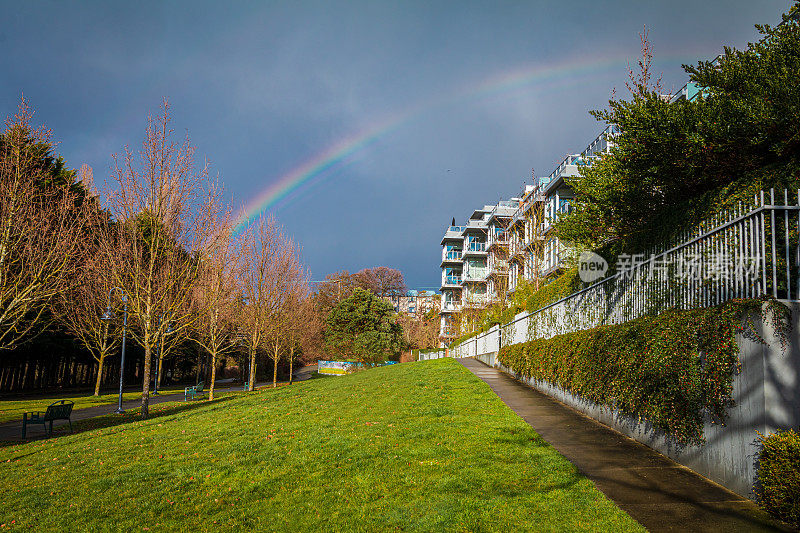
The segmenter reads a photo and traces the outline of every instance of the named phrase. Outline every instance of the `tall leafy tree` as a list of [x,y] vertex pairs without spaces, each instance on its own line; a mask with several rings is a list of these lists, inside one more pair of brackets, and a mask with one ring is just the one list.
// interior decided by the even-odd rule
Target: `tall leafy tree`
[[576,192],[575,210],[557,224],[562,239],[591,247],[610,246],[628,250],[644,247],[656,240],[669,237],[669,233],[709,215],[710,211],[751,196],[754,188],[797,184],[800,173],[800,88],[796,78],[800,68],[800,27],[796,3],[778,27],[757,26],[763,37],[743,50],[728,47],[716,61],[703,61],[694,66],[684,66],[692,81],[701,87],[701,94],[692,101],[681,100],[670,103],[649,80],[649,47],[645,48],[639,75],[632,77],[630,100],[611,98],[607,110],[592,112],[601,121],[618,125],[621,132],[610,152],[582,169],[582,175],[571,183]]

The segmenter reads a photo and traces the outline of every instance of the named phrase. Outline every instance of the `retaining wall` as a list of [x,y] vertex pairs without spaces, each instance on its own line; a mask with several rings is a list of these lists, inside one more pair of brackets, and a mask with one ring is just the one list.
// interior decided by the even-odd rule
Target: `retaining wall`
[[768,319],[765,324],[758,318],[754,321],[758,333],[767,341],[767,345],[737,336],[740,349],[741,371],[734,379],[733,397],[736,404],[728,410],[729,416],[724,427],[707,421],[704,430],[706,444],[699,446],[679,447],[662,433],[656,432],[646,423],[622,414],[613,409],[592,403],[547,382],[521,376],[497,362],[498,332],[494,333],[494,344],[490,341],[478,342],[472,350],[465,344],[460,352],[462,357],[475,357],[488,365],[501,369],[540,391],[549,395],[628,436],[668,456],[672,459],[746,497],[753,498],[753,486],[756,480],[756,455],[758,451],[758,433],[765,435],[780,429],[797,428],[800,424],[800,304],[788,304],[792,310],[792,330],[789,344],[783,352]]

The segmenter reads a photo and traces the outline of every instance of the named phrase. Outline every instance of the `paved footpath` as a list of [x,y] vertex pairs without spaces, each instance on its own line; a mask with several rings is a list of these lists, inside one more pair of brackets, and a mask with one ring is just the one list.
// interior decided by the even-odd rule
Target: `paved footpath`
[[621,434],[554,399],[475,359],[460,359],[461,364],[482,380],[516,413],[535,429],[538,434],[571,462],[609,498],[650,531],[690,531],[695,532],[722,531],[726,532],[793,531],[773,522],[751,501],[728,490],[632,439]]
[[[106,404],[73,410],[71,417],[73,423],[78,421],[114,413],[119,403],[110,404]],[[0,424],[0,441],[21,441],[22,422],[21,419]],[[185,400],[183,392],[168,394],[151,395],[149,401],[151,405],[161,403]],[[301,368],[294,372],[294,381],[302,381],[310,378],[312,374],[316,369],[316,365],[309,365]],[[27,440],[37,439],[47,437],[42,425],[28,426]],[[229,390],[242,390],[242,384],[238,383],[232,387],[228,384],[217,383],[215,390],[221,392]],[[141,397],[133,400],[124,401],[122,405],[124,410],[135,409],[141,405]],[[56,428],[60,428],[65,425],[65,421],[57,421],[54,425],[54,437],[64,434],[55,432]],[[272,381],[255,383],[257,388],[265,387],[272,384]],[[55,400],[49,398],[43,401],[43,406]]]

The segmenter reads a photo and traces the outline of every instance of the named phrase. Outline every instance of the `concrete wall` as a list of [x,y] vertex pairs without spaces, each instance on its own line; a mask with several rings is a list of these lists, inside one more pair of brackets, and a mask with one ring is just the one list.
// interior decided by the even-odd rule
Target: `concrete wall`
[[628,436],[653,448],[697,472],[746,497],[753,497],[752,487],[756,480],[755,456],[758,451],[758,432],[765,435],[780,429],[797,428],[800,424],[800,304],[788,304],[792,310],[792,330],[788,347],[783,352],[768,319],[764,324],[758,316],[754,321],[759,334],[767,341],[767,345],[737,336],[740,349],[741,371],[734,379],[734,406],[728,410],[729,416],[724,427],[706,420],[704,431],[706,443],[700,446],[679,447],[668,437],[655,431],[646,423],[621,414],[615,410],[589,402],[547,382],[523,377],[496,362],[497,350],[480,350],[491,346],[491,342],[479,343],[477,352],[469,355],[513,375],[522,381]]

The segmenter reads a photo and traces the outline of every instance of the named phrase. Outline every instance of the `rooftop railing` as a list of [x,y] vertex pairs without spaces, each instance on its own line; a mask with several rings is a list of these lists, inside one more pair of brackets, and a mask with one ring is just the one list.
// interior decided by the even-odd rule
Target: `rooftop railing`
[[611,124],[606,127],[587,147],[584,151],[579,154],[568,155],[548,177],[544,179],[543,186],[560,177],[569,165],[588,165],[601,154],[608,151],[613,145],[612,139],[619,134],[620,130],[616,124]]

